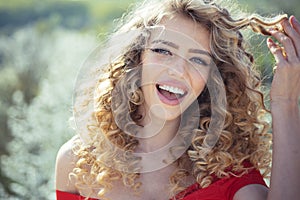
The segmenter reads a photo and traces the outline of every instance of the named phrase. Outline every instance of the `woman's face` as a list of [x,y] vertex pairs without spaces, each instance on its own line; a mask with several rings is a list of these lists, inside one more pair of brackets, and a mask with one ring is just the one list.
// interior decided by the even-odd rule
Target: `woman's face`
[[145,104],[146,112],[149,112],[156,117],[166,120],[172,120],[177,118],[191,105],[204,89],[209,73],[212,60],[210,55],[209,36],[209,32],[201,25],[183,16],[179,15],[171,19],[162,20],[161,27],[151,29],[151,35],[147,43],[146,48],[142,56],[142,83],[141,87],[145,98]]

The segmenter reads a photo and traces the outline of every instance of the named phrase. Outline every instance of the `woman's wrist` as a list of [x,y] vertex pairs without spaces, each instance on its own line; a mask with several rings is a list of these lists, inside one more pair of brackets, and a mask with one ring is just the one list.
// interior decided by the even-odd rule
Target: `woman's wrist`
[[279,111],[284,111],[282,110],[288,111],[292,111],[299,110],[299,102],[298,100],[284,99],[272,99],[270,103],[271,112],[274,111],[278,110]]

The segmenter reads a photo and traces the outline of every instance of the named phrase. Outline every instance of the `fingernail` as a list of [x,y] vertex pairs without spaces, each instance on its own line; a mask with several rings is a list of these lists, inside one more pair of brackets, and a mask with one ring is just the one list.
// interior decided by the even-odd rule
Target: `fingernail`
[[295,22],[299,23],[295,16],[292,15],[291,17],[291,21],[295,23],[297,23]]
[[277,31],[273,28],[272,28],[268,30],[270,31],[269,32],[272,34],[276,32]]
[[272,39],[271,38],[267,38],[267,42],[269,45],[273,45],[274,43]]
[[279,25],[278,24],[274,26],[269,29],[270,34],[271,33],[274,33],[278,31],[279,31]]

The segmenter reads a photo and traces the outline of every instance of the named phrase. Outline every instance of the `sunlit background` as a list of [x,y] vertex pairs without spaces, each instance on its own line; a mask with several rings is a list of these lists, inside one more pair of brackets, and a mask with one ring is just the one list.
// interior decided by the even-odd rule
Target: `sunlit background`
[[[55,199],[54,176],[55,157],[60,146],[73,135],[74,131],[70,128],[68,120],[72,113],[71,109],[72,103],[72,92],[77,73],[81,65],[90,53],[114,26],[114,19],[119,18],[135,0],[66,0],[62,1],[56,0],[0,0],[0,160],[0,199],[40,199]],[[254,0],[250,1],[240,0],[242,7],[250,12],[256,12],[268,16],[272,16],[278,13],[293,14],[300,19],[300,0]],[[265,38],[255,35],[251,39],[251,43],[258,45],[254,52],[261,71],[265,79],[266,88],[272,79],[272,66],[273,60],[265,45]]]

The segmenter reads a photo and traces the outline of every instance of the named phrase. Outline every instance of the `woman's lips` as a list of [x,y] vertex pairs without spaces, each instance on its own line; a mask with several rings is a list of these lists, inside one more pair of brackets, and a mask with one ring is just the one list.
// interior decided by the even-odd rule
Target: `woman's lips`
[[162,83],[156,85],[157,93],[160,100],[165,104],[173,106],[178,105],[182,100],[187,93],[187,91],[181,88],[184,88],[182,87],[176,87],[173,83],[173,85]]

